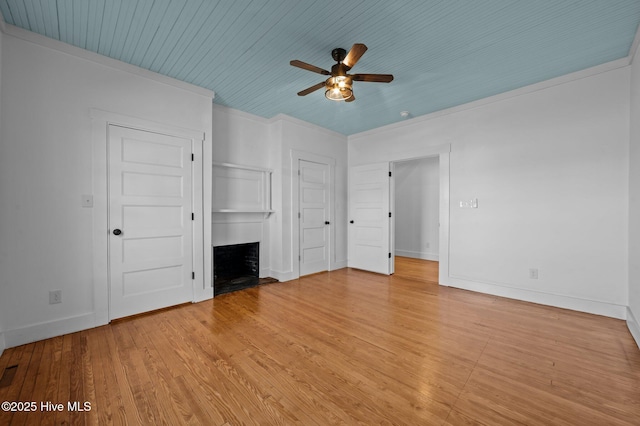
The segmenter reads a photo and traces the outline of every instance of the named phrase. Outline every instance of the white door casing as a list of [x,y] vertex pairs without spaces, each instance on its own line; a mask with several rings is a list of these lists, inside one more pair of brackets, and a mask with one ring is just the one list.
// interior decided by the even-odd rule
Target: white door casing
[[388,162],[351,167],[350,171],[349,184],[349,212],[350,216],[349,233],[349,256],[348,263],[349,267],[385,274],[392,273],[390,255],[391,251],[390,238],[390,166]]
[[194,297],[192,279],[193,261],[192,190],[192,141],[189,139],[114,125],[108,125],[108,155],[109,293],[109,320],[191,301]]
[[299,258],[300,276],[329,270],[329,247],[330,207],[329,203],[330,187],[330,166],[326,164],[308,161],[300,159],[299,164]]

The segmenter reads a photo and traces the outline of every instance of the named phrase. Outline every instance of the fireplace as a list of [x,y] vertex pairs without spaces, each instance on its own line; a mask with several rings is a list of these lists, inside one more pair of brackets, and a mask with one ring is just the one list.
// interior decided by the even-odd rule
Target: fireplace
[[259,284],[259,242],[219,246],[213,247],[214,273],[214,294],[218,295],[248,288],[253,287]]

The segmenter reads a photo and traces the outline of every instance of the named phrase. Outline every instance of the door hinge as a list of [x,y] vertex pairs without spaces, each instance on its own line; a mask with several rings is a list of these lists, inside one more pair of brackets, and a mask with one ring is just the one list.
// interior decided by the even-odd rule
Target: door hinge
[[195,277],[195,272],[192,271],[192,278],[194,281]]
[[195,215],[196,214],[192,213],[192,220],[195,220]]
[[299,257],[299,261],[301,261],[301,257],[299,254],[298,259]]
[[298,218],[301,218],[301,214],[302,213],[298,212]]
[[301,175],[301,171],[298,169],[297,173],[299,177]]
[[390,170],[388,174],[390,178],[391,176],[392,178],[392,173]]
[[195,157],[193,152],[191,156],[191,161],[194,161]]
[[391,258],[391,253],[388,253],[388,257]]
[[389,217],[392,217],[392,213],[390,211],[389,213]]

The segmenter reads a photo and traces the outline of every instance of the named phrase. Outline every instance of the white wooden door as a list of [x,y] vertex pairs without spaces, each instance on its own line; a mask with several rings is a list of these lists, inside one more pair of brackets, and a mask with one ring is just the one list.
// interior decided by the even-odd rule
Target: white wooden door
[[390,189],[389,162],[351,167],[349,182],[350,217],[349,232],[349,267],[385,274],[391,274],[390,216]]
[[330,165],[303,160],[299,160],[299,200],[300,208],[299,212],[300,258],[300,276],[328,270],[329,268],[329,238],[330,216],[329,212],[330,178]]
[[192,237],[192,147],[191,140],[140,130],[110,125],[108,130],[109,152],[109,228],[110,320],[186,302],[193,300],[192,270],[193,260]]

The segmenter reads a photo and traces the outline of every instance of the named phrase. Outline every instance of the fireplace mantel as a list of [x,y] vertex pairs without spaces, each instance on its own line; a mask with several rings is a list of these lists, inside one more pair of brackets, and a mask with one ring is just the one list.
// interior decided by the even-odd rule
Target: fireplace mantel
[[259,214],[267,218],[273,213],[271,194],[272,176],[273,170],[250,166],[245,166],[228,163],[213,163],[213,192],[212,213],[229,214],[239,213],[244,214]]

